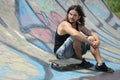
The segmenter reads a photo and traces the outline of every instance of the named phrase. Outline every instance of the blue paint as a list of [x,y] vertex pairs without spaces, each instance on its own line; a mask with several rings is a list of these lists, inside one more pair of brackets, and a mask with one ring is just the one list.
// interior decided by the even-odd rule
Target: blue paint
[[118,59],[120,60],[120,55],[116,54],[118,53],[113,53],[109,51],[102,49],[100,49],[100,52],[104,54],[113,58]]
[[10,70],[12,70],[8,65],[0,64],[0,77],[3,77],[7,75]]
[[37,77],[35,76],[33,77],[31,79],[31,77],[26,80],[43,80],[45,79],[41,77]]
[[100,37],[99,35],[100,39],[102,39],[105,43],[109,43],[108,44],[117,48],[120,49],[120,45],[119,44],[115,44],[115,43],[109,40],[101,35]]
[[[53,70],[52,68],[51,70],[53,74],[53,78],[50,80],[68,80],[69,79],[82,77],[89,76],[95,76],[95,74],[90,74],[80,72],[82,73],[80,73],[72,71],[61,72]],[[38,63],[27,56],[22,54],[22,53],[18,51],[13,49],[13,48],[7,46],[8,49],[13,52],[17,54],[21,57],[28,61],[30,63],[34,65],[42,75],[43,76],[35,77],[31,77],[27,80],[34,80],[32,79],[37,80],[43,80],[45,75],[45,73],[43,67]],[[119,70],[120,70],[120,69],[119,69],[120,65],[115,63],[110,62],[106,62],[107,64],[108,65],[116,70]],[[88,60],[94,64],[97,63],[93,60]],[[97,73],[96,74],[97,74],[101,73],[99,72]]]
[[[102,10],[98,7],[93,4],[89,3],[86,3],[87,8],[89,8],[92,13],[96,16],[96,15],[105,20],[106,19],[109,17],[109,14],[108,14]],[[112,33],[109,32],[111,31],[106,30],[103,26],[99,28],[105,32],[106,33],[110,35],[108,36],[110,36],[119,40],[120,40],[120,38],[115,37]]]
[[101,30],[107,34],[115,39],[120,41],[120,38],[117,37],[111,33],[109,33],[111,32],[107,30],[103,27],[100,27]]
[[[40,72],[40,76],[39,77],[35,77],[38,78],[38,80],[43,80],[44,78],[45,73],[43,67],[44,66],[42,66],[37,62],[33,60],[29,57],[26,55],[25,55],[22,53],[8,46],[6,46],[10,51],[14,52],[14,55],[16,53],[17,54],[21,57],[23,58],[31,64],[35,66],[38,70]],[[31,76],[30,78],[32,78]]]
[[31,41],[31,43],[45,51],[53,53],[51,52],[53,52],[51,48],[48,46],[46,46],[48,45],[44,43],[36,40],[37,41]]
[[[54,77],[50,80],[67,80],[75,78],[85,77],[90,76],[95,76],[103,73],[101,72],[96,72],[96,74],[91,74],[93,73],[89,74],[84,72],[80,72],[68,71],[69,72],[65,71],[67,72],[62,72],[56,71],[51,69]],[[111,62],[105,61],[106,65],[114,69],[115,71],[120,70],[120,64],[115,63]],[[86,60],[94,64],[95,66],[96,62],[95,60],[87,59]]]
[[[116,63],[108,61],[102,61],[109,67],[110,67],[115,70],[115,71],[120,70],[120,64],[118,63]],[[87,59],[86,60],[94,64],[95,65],[96,65],[96,61],[95,60]]]
[[[32,79],[37,80],[44,80],[45,72],[42,66],[38,63],[27,56],[20,52],[10,47],[6,46],[9,50],[19,55],[19,56],[23,58],[30,63],[36,67],[40,73],[40,76],[42,73],[42,76],[36,77],[37,76],[33,77],[35,76],[29,78],[28,80],[34,80]],[[73,72],[72,71],[66,72],[59,72],[52,69],[51,69],[53,73],[54,77],[53,76],[52,80],[64,80],[68,79],[75,78],[82,76],[82,77],[85,76],[91,76],[94,74],[88,74]],[[60,77],[59,78],[59,76],[60,76]]]
[[53,70],[52,69],[53,75],[54,77],[50,80],[69,80],[70,79],[83,77],[88,76],[93,76],[95,74],[87,74],[80,72],[82,73],[72,71],[60,72]]
[[41,14],[45,20],[48,26],[49,24],[50,26],[49,21],[47,15],[46,16],[45,12],[41,11]]
[[[40,21],[40,20],[36,15],[32,9],[33,8],[30,8],[29,4],[24,0],[16,0],[17,6],[16,6],[18,11],[16,12],[18,12],[17,16],[21,25],[19,26],[24,27],[31,25],[34,25],[32,24],[36,25],[35,24],[41,26],[42,27],[46,26],[41,22],[43,21]],[[35,27],[37,26],[33,26]]]
[[116,71],[120,71],[120,64],[118,63],[109,62],[105,62],[108,66],[112,68]]
[[[120,64],[118,63],[116,63],[108,61],[103,61],[107,66],[113,68],[115,71],[120,70]],[[94,64],[95,65],[96,65],[96,61],[95,60],[87,59],[86,60]]]
[[105,19],[109,16],[108,13],[107,13],[98,7],[91,3],[86,3],[87,9],[88,7],[91,12],[92,10],[92,13],[102,18],[103,19]]
[[[42,26],[44,26],[44,25],[37,17],[30,7],[26,2],[25,0],[17,0],[18,4],[19,4],[18,8],[19,16],[18,14],[19,18],[20,22],[21,22],[21,26],[23,27],[27,26],[25,27],[30,27],[28,26],[35,24]],[[72,72],[74,71],[62,72],[56,71],[52,69],[51,70],[53,74],[53,76],[52,80],[66,80],[74,78],[82,77],[87,76],[91,76],[95,74],[89,74],[85,73],[87,74],[80,72],[82,73]],[[31,79],[31,77],[27,80],[43,80],[45,75],[45,72],[42,66],[35,61],[28,57],[29,56],[24,55],[20,52],[13,49],[9,47],[9,49],[17,54],[21,57],[25,59],[30,63],[34,65],[40,72],[41,74],[42,72],[42,76],[38,77],[32,77]],[[52,49],[46,45],[46,44],[39,41],[34,41],[36,42],[32,42],[33,44],[42,49],[49,52],[52,52]],[[99,14],[97,14],[103,18],[106,18],[104,17],[109,16],[99,8],[95,8],[95,6],[91,5],[89,6],[88,4],[89,8],[94,9],[94,12],[99,12]],[[101,39],[105,42],[109,44],[118,48],[120,48],[118,44],[115,44],[109,40],[99,34]],[[119,70],[120,65],[115,63],[107,62],[106,62],[109,66],[113,66],[111,67],[116,69],[114,70]],[[47,23],[49,23],[49,22],[46,15],[45,16],[43,12],[42,15],[42,17],[43,15]],[[120,58],[116,55],[111,53],[110,54],[114,56],[112,57],[118,58]],[[101,50],[105,53],[109,54],[109,53],[103,50]],[[95,64],[95,61],[93,61],[89,60],[92,62]]]
[[[119,23],[119,20],[116,19],[116,17],[114,17],[114,15],[112,13],[103,2],[105,1],[99,1],[102,2],[103,4],[100,4],[102,6],[102,5],[106,7],[102,7],[101,9],[100,6],[97,6],[97,5],[91,3],[86,3],[88,9],[89,8],[89,10],[95,15],[103,19],[104,20],[111,18],[108,22],[108,24],[110,24],[112,28],[114,28],[115,30],[119,32],[120,25],[118,23]],[[118,24],[118,26],[116,28],[113,25],[115,25]],[[103,10],[102,8],[104,8]],[[105,9],[106,8],[106,9]]]
[[102,35],[97,32],[96,31],[97,34],[100,38],[102,40],[106,43],[119,49],[120,49],[120,45],[119,44],[115,44],[115,43],[106,38]]
[[[18,19],[20,23],[20,27],[23,32],[27,32],[28,33],[29,32],[29,28],[32,27],[36,27],[37,26],[41,27],[45,27],[45,26],[36,15],[32,9],[33,8],[30,8],[29,4],[24,0],[16,0],[17,6],[16,7],[18,8],[17,11],[18,9],[17,13],[18,11],[17,17],[18,15]],[[51,52],[53,52],[51,48],[49,47],[44,43],[39,41],[34,41],[36,42],[30,42],[32,43],[36,46],[44,50],[45,51],[53,53]],[[43,11],[42,14],[47,22],[48,24],[49,22],[46,15],[44,15]]]

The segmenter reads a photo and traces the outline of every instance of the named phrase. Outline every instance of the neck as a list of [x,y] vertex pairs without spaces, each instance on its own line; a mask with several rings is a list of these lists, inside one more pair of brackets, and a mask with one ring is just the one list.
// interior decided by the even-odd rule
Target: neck
[[72,27],[75,28],[76,26],[76,21],[75,23],[71,23]]

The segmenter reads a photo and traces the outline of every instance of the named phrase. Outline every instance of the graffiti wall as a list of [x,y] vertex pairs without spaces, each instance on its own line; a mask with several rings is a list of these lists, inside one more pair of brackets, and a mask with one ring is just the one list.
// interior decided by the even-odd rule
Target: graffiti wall
[[[85,21],[86,19],[86,27],[87,27],[94,32],[99,36],[101,40],[102,45],[101,43],[100,49],[102,57],[106,62],[109,66],[115,69],[115,71],[119,71],[116,73],[119,74],[120,68],[119,70],[120,64],[120,53],[119,55],[120,49],[120,35],[119,37],[120,31],[120,21],[109,9],[103,0],[12,0],[11,2],[8,0],[6,1],[2,0],[0,1],[1,6],[4,6],[1,10],[0,19],[0,26],[2,26],[1,31],[0,40],[2,47],[1,45],[0,54],[2,55],[5,53],[4,50],[9,52],[9,50],[11,54],[16,56],[21,59],[18,62],[22,60],[23,62],[20,62],[19,66],[20,65],[24,67],[19,68],[18,73],[17,75],[13,76],[15,73],[13,72],[17,70],[16,67],[11,67],[10,63],[8,64],[7,65],[4,61],[5,66],[1,65],[4,64],[1,62],[0,68],[5,73],[0,73],[0,79],[18,79],[18,74],[23,75],[20,79],[27,80],[65,80],[76,79],[85,80],[83,79],[92,80],[90,77],[94,78],[96,76],[102,76],[100,75],[104,73],[99,72],[95,72],[88,70],[69,71],[63,72],[57,71],[51,68],[49,64],[44,60],[50,56],[48,55],[53,55],[53,53],[54,35],[58,25],[66,16],[66,12],[69,7],[70,6],[74,4],[80,4],[83,8],[86,16]],[[29,48],[29,49],[28,53],[18,49],[20,47],[24,46],[28,47],[25,43],[35,47]],[[42,51],[38,52],[39,56],[33,53],[34,54],[28,54],[35,48],[36,51],[36,47]],[[10,11],[12,13],[14,17],[8,19],[2,14],[9,15]],[[94,59],[91,58],[87,60],[91,61],[93,64],[97,64],[96,63]],[[16,43],[11,43],[14,44],[13,47],[9,41],[11,41],[9,40],[16,41]],[[44,52],[47,53],[47,57],[43,59],[41,56],[45,55]],[[12,38],[8,39],[3,36],[12,36]],[[17,40],[19,40],[19,45],[21,46],[14,46],[14,45],[18,45]],[[2,58],[5,59],[10,60],[11,56],[8,58]],[[17,62],[17,57],[13,59]],[[10,75],[11,72],[13,77],[7,75]],[[13,60],[11,60],[11,64],[13,64]],[[25,67],[24,71],[21,69]],[[28,72],[25,70],[29,68]],[[110,79],[114,79],[114,75],[112,75],[113,78]],[[35,73],[33,76],[32,72]],[[9,13],[7,11],[10,9]],[[2,67],[6,66],[4,69]],[[15,35],[19,35],[16,37],[15,36]],[[17,38],[19,36],[21,37]],[[6,57],[8,57],[7,54]],[[9,3],[14,3],[12,4]],[[13,26],[10,25],[12,24]],[[14,33],[11,32],[13,31]],[[20,31],[19,33],[17,32]],[[21,38],[20,40],[18,39]],[[4,44],[4,49],[3,47]]]

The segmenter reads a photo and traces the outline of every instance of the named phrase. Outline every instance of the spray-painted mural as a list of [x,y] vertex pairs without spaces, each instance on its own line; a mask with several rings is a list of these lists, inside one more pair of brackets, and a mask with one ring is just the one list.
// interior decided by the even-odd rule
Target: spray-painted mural
[[[95,1],[89,0],[91,1],[85,0],[38,0],[16,0],[14,1],[15,5],[15,15],[17,19],[18,23],[18,27],[22,34],[26,35],[24,36],[26,41],[44,51],[50,54],[54,54],[53,53],[54,35],[57,28],[57,25],[63,20],[66,15],[66,11],[70,5],[71,6],[73,4],[78,4],[82,5],[87,16],[86,23],[87,26],[91,26],[89,28],[93,31],[99,36],[101,40],[104,45],[101,46],[100,50],[102,54],[103,59],[105,60],[107,64],[115,69],[115,71],[119,70],[120,65],[119,60],[120,62],[120,55],[118,52],[120,48],[120,36],[118,35],[120,32],[120,22],[110,11],[103,0],[93,0]],[[26,80],[61,80],[78,79],[82,80],[86,79],[89,80],[91,79],[86,77],[88,76],[98,76],[102,74],[101,72],[86,71],[82,70],[74,71],[70,71],[62,72],[54,70],[50,67],[48,63],[41,59],[39,59],[33,56],[23,52],[11,46],[7,43],[7,44],[1,41],[0,42],[1,42],[7,46],[5,47],[13,53],[15,53],[26,60],[29,63],[36,67],[38,71],[38,75],[28,76],[30,77],[23,79]],[[0,24],[7,28],[8,26],[0,16]],[[89,59],[94,65],[96,63],[95,60]],[[0,77],[3,76],[8,75],[6,74],[1,74]],[[5,68],[7,68],[5,73],[7,73],[8,67]]]

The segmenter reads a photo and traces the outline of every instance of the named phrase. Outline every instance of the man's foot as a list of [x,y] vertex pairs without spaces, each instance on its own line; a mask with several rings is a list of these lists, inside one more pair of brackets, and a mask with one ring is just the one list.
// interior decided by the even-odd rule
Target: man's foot
[[108,72],[112,73],[113,71],[114,73],[114,70],[108,67],[107,67],[105,63],[102,63],[99,67],[98,64],[96,64],[95,69],[99,71]]
[[83,63],[79,64],[79,67],[84,68],[89,68],[95,65],[91,64],[93,63],[87,62],[83,57],[82,62]]

